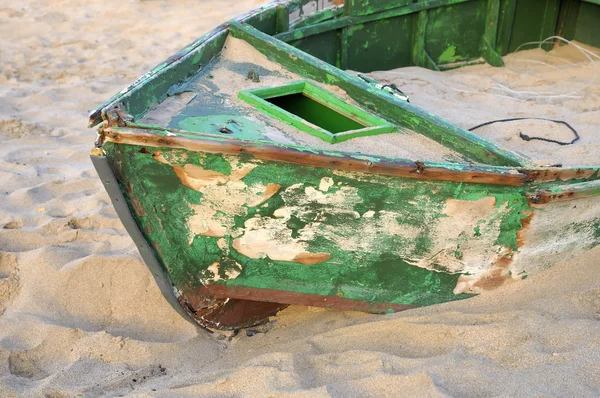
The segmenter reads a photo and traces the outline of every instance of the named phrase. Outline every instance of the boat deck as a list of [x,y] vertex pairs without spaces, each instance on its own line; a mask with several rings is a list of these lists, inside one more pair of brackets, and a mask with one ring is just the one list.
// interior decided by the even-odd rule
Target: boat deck
[[[281,85],[300,80],[308,81],[329,91],[347,103],[360,107],[339,87],[323,84],[300,76],[271,61],[244,41],[232,37],[228,37],[222,52],[214,61],[195,77],[181,86],[163,101],[150,109],[139,122],[204,134],[223,136],[225,134],[232,138],[289,144],[318,149],[341,151],[413,160],[439,162],[460,162],[465,160],[462,155],[416,132],[397,126],[393,132],[374,136],[357,137],[343,142],[330,143],[285,123],[260,111],[237,97],[238,92],[242,90]],[[258,83],[248,76],[254,73],[258,75]]]

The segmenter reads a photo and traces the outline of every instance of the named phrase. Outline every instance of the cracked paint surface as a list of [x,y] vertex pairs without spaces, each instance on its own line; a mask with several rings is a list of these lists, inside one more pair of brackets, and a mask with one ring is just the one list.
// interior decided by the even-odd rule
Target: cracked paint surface
[[[424,305],[459,299],[522,277],[535,269],[526,242],[541,242],[539,229],[532,231],[532,226],[552,224],[541,211],[533,216],[523,188],[389,177],[259,160],[248,155],[230,156],[164,149],[151,152],[134,146],[106,144],[106,150],[118,170],[130,202],[139,210],[135,215],[177,289],[182,290],[208,284],[213,284],[285,291],[381,303]],[[587,243],[599,241],[600,230],[595,223],[584,224],[570,226],[574,234],[584,236]],[[547,216],[555,218],[560,211],[546,211]],[[591,208],[581,216],[589,220]],[[531,219],[531,224],[526,231],[524,225]]]

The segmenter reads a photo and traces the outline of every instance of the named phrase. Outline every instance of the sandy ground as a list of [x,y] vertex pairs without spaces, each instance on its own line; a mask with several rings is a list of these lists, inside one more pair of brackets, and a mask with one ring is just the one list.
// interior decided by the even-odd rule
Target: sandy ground
[[409,95],[412,103],[430,111],[460,126],[468,129],[492,120],[511,118],[543,118],[563,121],[570,124],[581,138],[572,145],[559,145],[538,140],[523,141],[519,134],[556,140],[562,142],[571,142],[576,136],[566,125],[542,120],[524,120],[488,125],[474,131],[504,148],[529,157],[535,165],[595,165],[599,164],[600,140],[598,129],[600,121],[600,50],[574,42],[547,52],[534,45],[526,46],[524,50],[504,57],[505,68],[493,68],[486,64],[457,69],[442,73],[415,67],[372,73],[371,76],[383,82],[394,83]]
[[[87,110],[116,92],[140,74],[215,25],[254,6],[258,1],[143,1],[125,0],[0,2],[0,133],[4,140],[0,152],[0,397],[134,396],[139,397],[208,397],[493,396],[600,396],[600,247],[523,281],[473,299],[384,316],[292,306],[275,318],[270,331],[249,337],[243,333],[231,341],[219,340],[186,322],[165,302],[119,221],[86,155],[96,134],[85,127]],[[465,126],[513,114],[509,109],[488,110],[498,98],[487,95],[443,98],[455,108],[437,107],[437,111]],[[439,74],[413,68],[400,81],[415,103],[426,107],[436,90],[448,95],[456,91],[445,87]],[[502,71],[479,67],[451,73],[445,84],[464,90],[477,90],[488,76]],[[600,105],[597,81],[587,88],[590,97],[570,100],[589,110],[569,110],[578,121],[592,120]],[[555,103],[537,99],[519,101],[537,117],[539,106],[561,107]],[[581,129],[589,137],[597,131]],[[455,76],[466,72],[467,80]]]

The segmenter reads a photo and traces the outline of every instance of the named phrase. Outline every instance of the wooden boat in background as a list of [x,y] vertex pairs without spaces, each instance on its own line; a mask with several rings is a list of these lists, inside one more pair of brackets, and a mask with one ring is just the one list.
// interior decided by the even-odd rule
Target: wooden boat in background
[[535,167],[527,160],[409,103],[397,90],[343,71],[367,72],[416,65],[440,71],[482,61],[501,67],[503,55],[515,50],[520,44],[557,34],[592,45],[600,45],[600,6],[597,1],[559,0],[483,0],[367,1],[295,0],[270,3],[211,31],[140,78],[90,114],[90,126],[98,126],[98,140],[90,155],[117,211],[167,300],[181,313],[208,328],[233,329],[258,324],[289,304],[318,306],[383,313],[464,298],[526,276],[600,243],[600,167]]

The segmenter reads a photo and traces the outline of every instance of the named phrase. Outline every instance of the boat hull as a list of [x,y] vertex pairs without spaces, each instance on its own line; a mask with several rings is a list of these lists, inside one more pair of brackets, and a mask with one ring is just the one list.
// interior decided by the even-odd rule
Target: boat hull
[[[194,320],[209,328],[233,329],[261,323],[288,304],[308,305],[384,313],[461,299],[527,276],[577,252],[591,248],[600,242],[600,210],[592,196],[578,220],[560,222],[548,207],[562,204],[536,205],[527,185],[482,184],[477,182],[443,181],[365,173],[345,170],[343,163],[333,168],[258,159],[247,153],[232,155],[108,142],[104,146],[104,160],[110,165],[139,232],[138,245],[149,245],[163,270],[158,275],[178,303]],[[552,256],[535,261],[536,252],[549,247],[557,247]],[[559,233],[573,234],[567,245]]]

